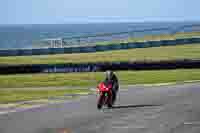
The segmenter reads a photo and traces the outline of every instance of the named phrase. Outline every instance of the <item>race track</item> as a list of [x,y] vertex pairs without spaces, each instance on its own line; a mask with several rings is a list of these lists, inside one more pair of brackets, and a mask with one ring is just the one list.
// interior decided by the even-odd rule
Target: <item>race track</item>
[[104,109],[100,111],[96,109],[96,96],[94,95],[85,96],[75,100],[60,104],[51,105],[44,107],[36,108],[18,112],[0,115],[0,133],[58,133],[62,129],[64,133],[135,133],[200,133],[200,86],[199,82],[194,84],[186,84],[170,86],[153,87],[129,86],[128,89],[120,92],[120,98],[113,109]]

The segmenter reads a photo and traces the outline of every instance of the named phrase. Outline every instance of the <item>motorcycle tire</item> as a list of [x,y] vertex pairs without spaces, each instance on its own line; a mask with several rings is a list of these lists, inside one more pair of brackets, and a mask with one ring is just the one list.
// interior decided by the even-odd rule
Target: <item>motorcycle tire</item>
[[112,108],[112,104],[108,104],[108,108]]
[[101,104],[97,104],[97,109],[99,109],[99,111],[102,107],[102,105]]
[[104,97],[102,96],[100,96],[97,104],[97,109],[101,109],[103,105],[103,103]]

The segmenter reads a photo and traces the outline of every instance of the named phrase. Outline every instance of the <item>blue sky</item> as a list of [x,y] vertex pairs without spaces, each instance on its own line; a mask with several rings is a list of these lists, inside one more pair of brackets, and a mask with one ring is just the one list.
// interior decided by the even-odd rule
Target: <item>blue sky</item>
[[155,21],[193,21],[200,20],[200,16],[199,14],[200,10],[199,6],[200,4],[200,0],[0,0],[0,24],[31,24],[64,23],[78,23],[101,22],[132,22]]

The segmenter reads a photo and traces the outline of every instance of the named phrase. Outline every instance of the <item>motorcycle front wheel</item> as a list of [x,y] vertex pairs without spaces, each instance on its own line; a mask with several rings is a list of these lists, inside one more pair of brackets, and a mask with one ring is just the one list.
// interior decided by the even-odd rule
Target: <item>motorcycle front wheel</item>
[[100,95],[97,105],[97,109],[101,109],[103,105],[104,97],[104,95]]

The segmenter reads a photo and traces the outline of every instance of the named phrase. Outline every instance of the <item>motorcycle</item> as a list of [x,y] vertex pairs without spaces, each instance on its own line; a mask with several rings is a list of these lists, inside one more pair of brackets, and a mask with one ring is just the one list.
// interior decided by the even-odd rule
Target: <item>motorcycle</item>
[[108,108],[112,108],[112,86],[111,84],[105,85],[105,83],[101,82],[97,87],[97,89],[98,93],[97,93],[99,96],[97,103],[97,108],[100,109],[103,107],[101,106],[107,105]]

